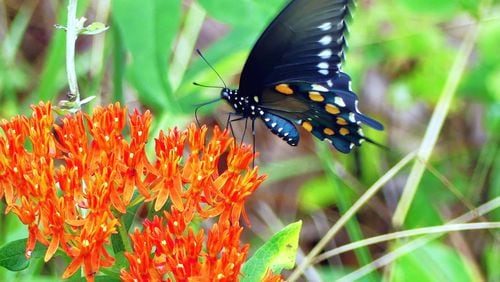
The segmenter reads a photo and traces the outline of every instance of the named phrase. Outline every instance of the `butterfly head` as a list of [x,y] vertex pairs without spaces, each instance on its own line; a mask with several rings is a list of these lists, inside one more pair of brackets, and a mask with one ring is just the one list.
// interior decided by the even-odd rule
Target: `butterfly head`
[[245,97],[238,95],[238,90],[236,89],[223,88],[221,91],[221,98],[225,100],[234,108],[236,112],[240,113],[242,110],[246,108],[248,103],[247,99],[245,99]]
[[238,90],[235,90],[223,87],[221,91],[221,98],[229,102],[231,102],[237,96]]

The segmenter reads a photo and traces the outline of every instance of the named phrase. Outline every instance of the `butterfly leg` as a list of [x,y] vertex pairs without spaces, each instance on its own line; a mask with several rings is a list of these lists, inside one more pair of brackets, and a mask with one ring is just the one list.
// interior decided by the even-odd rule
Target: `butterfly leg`
[[236,138],[232,124],[232,122],[238,121],[243,119],[246,117],[240,117],[233,119],[231,119],[232,116],[236,114],[237,113],[229,113],[228,115],[228,119],[227,119],[225,128],[227,129],[229,127],[231,131],[232,137],[236,139]]
[[201,126],[200,122],[198,118],[198,114],[197,113],[199,108],[197,107],[195,110],[194,115],[195,113],[195,119],[198,127],[202,127]]
[[253,148],[252,146],[253,152],[252,163],[252,167],[255,167],[256,148],[256,140],[255,123],[255,118],[253,118],[252,121],[252,140]]
[[241,139],[240,144],[241,145],[243,144],[244,138],[245,137],[248,125],[248,118],[245,118],[245,122],[244,129]]

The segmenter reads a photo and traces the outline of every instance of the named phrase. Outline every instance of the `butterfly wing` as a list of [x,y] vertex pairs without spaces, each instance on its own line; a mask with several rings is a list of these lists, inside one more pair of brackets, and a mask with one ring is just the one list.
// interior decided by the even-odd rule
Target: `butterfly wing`
[[319,83],[329,81],[331,76],[339,72],[346,45],[344,36],[347,31],[346,21],[349,17],[352,0],[294,0],[289,3],[272,22],[257,41],[248,57],[242,72],[239,90],[241,95],[250,96],[260,95],[266,87],[280,82],[303,81]]
[[348,75],[340,71],[346,47],[347,20],[349,19],[352,0],[292,0],[271,23],[258,40],[248,57],[243,70],[240,81],[239,96],[249,100],[255,100],[263,111],[262,119],[271,132],[285,140],[288,144],[296,146],[299,141],[299,134],[294,124],[298,124],[321,140],[329,140],[338,151],[347,153],[366,140],[360,127],[362,123],[380,130],[384,127],[376,121],[362,114],[357,108],[358,100],[356,94],[349,89],[351,81]]
[[[271,89],[264,91],[262,98],[264,111],[278,116],[301,126],[319,139],[329,141],[335,148],[341,152],[346,153],[350,152],[355,146],[360,146],[362,142],[367,140],[371,142],[371,140],[365,137],[361,128],[362,123],[378,130],[383,130],[383,125],[360,112],[357,105],[358,101],[357,96],[349,89],[350,79],[348,75],[340,72],[339,75],[332,79],[332,87],[326,87],[319,84],[315,84],[300,82],[276,85],[273,90]],[[282,137],[288,127],[286,127],[280,132]]]

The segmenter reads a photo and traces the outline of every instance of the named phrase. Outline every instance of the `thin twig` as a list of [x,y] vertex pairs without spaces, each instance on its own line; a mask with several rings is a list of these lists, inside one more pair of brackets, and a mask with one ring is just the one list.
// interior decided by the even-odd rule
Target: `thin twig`
[[[440,237],[443,233],[429,235],[415,239],[407,243],[385,255],[375,260],[371,263],[362,267],[339,279],[338,281],[354,281],[377,269],[385,266],[391,263],[400,257],[409,253],[423,246],[429,242]],[[500,197],[496,197],[496,198],[482,205],[477,208],[462,215],[446,223],[445,225],[463,223],[468,222],[492,211],[500,207]]]
[[500,222],[482,222],[478,223],[470,223],[448,224],[436,226],[419,228],[407,230],[376,236],[355,242],[344,245],[323,253],[315,258],[314,263],[318,263],[333,256],[350,251],[355,249],[396,239],[428,234],[443,233],[472,230],[487,229],[496,229],[500,228]]
[[368,189],[353,205],[330,229],[321,240],[310,252],[298,266],[287,280],[290,281],[296,281],[307,266],[311,264],[316,256],[332,239],[351,217],[362,207],[390,180],[405,166],[412,160],[415,158],[416,153],[412,152],[406,156],[392,168]]
[[77,37],[78,30],[77,29],[77,20],[76,16],[77,4],[78,0],[69,0],[68,7],[68,13],[66,33],[66,69],[68,81],[69,89],[70,91],[68,96],[69,100],[76,103],[76,105],[80,105],[80,95],[77,80],[75,62],[75,48]]
[[425,170],[426,164],[429,160],[433,151],[454,97],[461,78],[465,70],[467,61],[473,50],[478,32],[478,26],[474,24],[466,36],[456,56],[455,61],[451,69],[447,80],[437,105],[430,120],[425,134],[417,154],[417,159],[414,164],[404,188],[403,193],[392,220],[395,227],[402,226],[415,195],[418,186]]

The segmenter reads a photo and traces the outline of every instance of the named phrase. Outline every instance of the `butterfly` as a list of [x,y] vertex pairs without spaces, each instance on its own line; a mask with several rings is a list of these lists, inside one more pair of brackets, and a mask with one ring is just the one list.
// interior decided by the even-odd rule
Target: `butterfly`
[[341,66],[346,48],[347,21],[353,4],[351,0],[291,0],[265,30],[255,44],[246,61],[240,79],[239,89],[232,89],[225,87],[221,90],[221,98],[229,103],[238,119],[250,119],[254,129],[255,119],[261,119],[270,131],[291,145],[296,146],[299,142],[299,132],[296,126],[300,126],[319,139],[328,141],[340,152],[347,153],[364,141],[375,143],[364,135],[360,124],[365,124],[377,130],[383,130],[383,125],[359,111],[357,95],[351,90],[351,80],[348,74],[341,71]]

